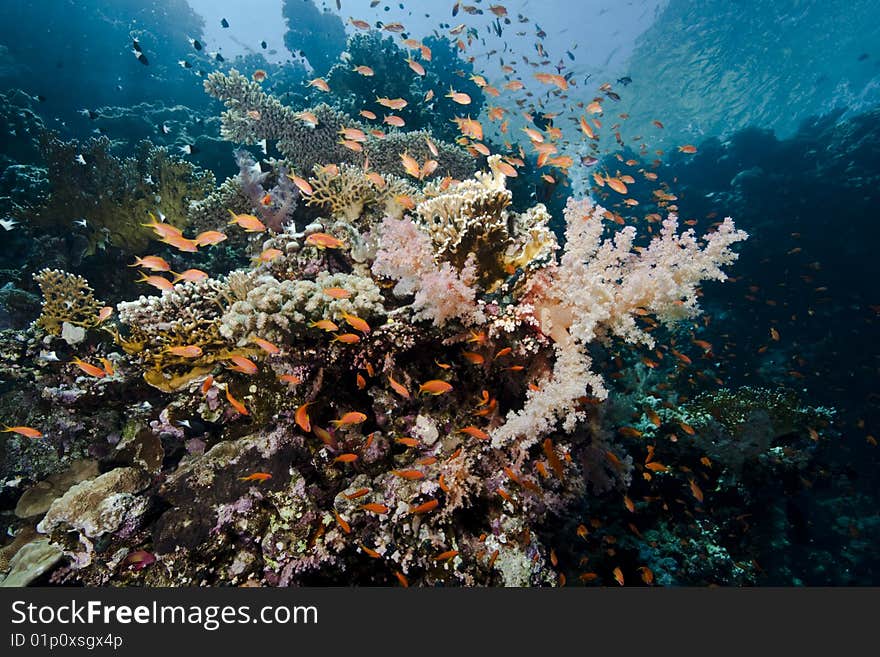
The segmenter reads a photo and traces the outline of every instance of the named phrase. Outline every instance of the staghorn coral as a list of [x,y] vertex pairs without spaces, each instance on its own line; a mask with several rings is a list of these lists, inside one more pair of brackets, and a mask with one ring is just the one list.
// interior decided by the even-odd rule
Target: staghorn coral
[[94,327],[100,323],[98,315],[104,304],[94,298],[94,292],[86,279],[80,276],[59,270],[44,269],[34,275],[34,280],[39,284],[43,297],[41,314],[35,322],[36,326],[55,336],[61,336],[64,328],[64,324],[86,328]]
[[[430,133],[418,131],[390,133],[381,138],[368,134],[359,153],[342,145],[338,132],[345,127],[368,131],[369,127],[324,103],[306,110],[317,116],[318,123],[313,127],[303,119],[303,113],[284,105],[276,98],[264,92],[261,86],[232,69],[229,73],[213,72],[204,81],[205,91],[225,103],[226,109],[222,114],[221,134],[225,139],[246,144],[255,144],[265,140],[277,141],[278,149],[297,173],[301,174],[312,170],[315,165],[335,164],[340,165],[346,163],[361,167],[368,156],[372,168],[384,174],[406,175],[398,155],[406,150],[421,161],[433,157],[425,140]],[[473,158],[465,150],[441,141],[436,141],[438,167],[434,175],[441,177],[465,178],[474,170]]]
[[[63,232],[70,231],[74,221],[85,219],[86,254],[90,255],[109,245],[135,252],[141,251],[149,244],[150,230],[141,225],[149,220],[149,212],[164,215],[165,221],[179,227],[186,226],[189,202],[204,198],[215,186],[212,172],[199,170],[185,161],[170,155],[167,150],[145,141],[137,143],[134,157],[118,158],[110,152],[111,142],[105,137],[94,138],[82,144],[76,141],[64,141],[48,132],[41,136],[41,152],[46,161],[51,192],[46,201],[27,210],[27,219],[45,227],[54,227]],[[76,161],[80,155],[86,164]]]

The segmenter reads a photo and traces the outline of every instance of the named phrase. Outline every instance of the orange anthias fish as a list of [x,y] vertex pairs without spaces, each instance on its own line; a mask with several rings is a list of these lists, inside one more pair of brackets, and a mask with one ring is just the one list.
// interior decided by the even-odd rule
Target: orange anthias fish
[[377,97],[376,102],[381,105],[388,108],[396,111],[404,108],[409,104],[406,100],[402,98],[391,99],[382,97],[383,98]]
[[387,514],[390,508],[383,504],[377,503],[368,503],[360,506],[360,508],[374,513],[380,514]]
[[410,512],[414,514],[420,514],[429,512],[435,510],[439,504],[439,500],[432,499],[421,504],[411,507]]
[[1,432],[12,432],[30,438],[39,438],[43,436],[42,432],[34,428],[25,426],[14,426],[10,427],[8,426]]
[[371,329],[368,323],[364,320],[354,315],[347,313],[342,313],[343,319],[353,328],[363,333],[369,333]]
[[188,269],[180,273],[171,272],[174,276],[173,284],[181,281],[196,282],[207,279],[210,276],[205,272],[198,269]]
[[200,357],[203,353],[202,349],[197,345],[186,345],[184,346],[176,346],[167,348],[166,352],[176,356],[187,358],[195,358]]
[[310,234],[305,240],[305,243],[316,247],[320,249],[331,248],[340,248],[344,246],[343,242],[329,234],[320,232]]
[[367,418],[366,414],[355,411],[351,411],[344,414],[340,419],[331,421],[331,423],[338,428],[344,426],[354,425],[363,423]]
[[458,430],[459,432],[467,434],[479,440],[486,440],[490,437],[486,432],[472,425],[470,425]]
[[107,374],[106,370],[86,362],[78,358],[74,358],[71,362],[88,375],[97,378],[104,378]]
[[311,430],[311,425],[309,416],[306,408],[314,402],[308,402],[298,407],[295,413],[295,422],[302,430],[307,432]]
[[228,210],[233,219],[228,224],[235,224],[242,228],[247,232],[262,232],[266,230],[266,226],[255,216],[250,214],[235,214],[232,210]]
[[267,353],[271,355],[279,354],[280,350],[277,346],[267,340],[259,337],[253,336],[251,340]]
[[195,240],[186,238],[181,235],[172,235],[161,239],[161,241],[174,247],[183,252],[194,253],[198,251],[198,245]]
[[142,274],[141,278],[136,281],[146,283],[162,291],[172,290],[174,286],[173,282],[170,280],[161,276],[155,275],[149,276]]
[[328,296],[335,299],[343,299],[347,298],[351,296],[351,292],[343,288],[339,287],[330,287],[322,290],[323,293]]
[[244,477],[238,478],[242,481],[256,481],[263,482],[267,480],[272,478],[271,474],[263,472],[256,472]]
[[307,326],[317,328],[329,332],[337,331],[339,327],[335,323],[330,320],[325,319],[312,322]]
[[425,478],[424,472],[414,469],[408,469],[406,470],[391,470],[390,472],[396,476],[409,480],[420,480]]
[[280,376],[279,375],[278,380],[283,383],[287,383],[292,385],[296,385],[302,382],[301,378],[293,374],[284,374]]
[[208,230],[198,234],[195,238],[196,245],[203,246],[214,245],[227,239],[227,234],[214,230]]
[[351,463],[355,461],[359,458],[357,454],[351,453],[345,453],[341,454],[333,459],[334,462]]
[[354,344],[360,341],[360,337],[356,334],[350,333],[346,333],[344,334],[338,334],[333,337],[333,342],[340,342],[344,344]]
[[442,380],[430,380],[420,385],[419,390],[420,393],[425,393],[433,395],[438,395],[446,393],[452,390],[453,386],[447,382]]
[[394,391],[402,397],[406,399],[410,399],[410,394],[405,386],[394,380],[390,374],[388,377],[389,383]]
[[251,360],[243,356],[232,355],[229,359],[231,361],[236,365],[232,366],[227,366],[230,370],[249,375],[257,374],[258,370],[258,366]]
[[238,400],[232,395],[228,387],[227,386],[225,393],[226,393],[226,397],[231,406],[239,413],[242,415],[250,415],[248,409]]
[[615,579],[620,586],[624,586],[624,577],[620,567],[616,567],[613,571],[613,575]]
[[458,92],[453,89],[450,89],[450,92],[445,95],[445,97],[450,98],[454,102],[458,104],[465,105],[469,105],[472,101],[471,97],[466,93],[462,92]]
[[678,146],[678,151],[683,153],[692,154],[697,152],[697,147],[693,145],[687,144],[686,145]]
[[133,267],[143,267],[155,271],[167,272],[170,271],[170,267],[169,263],[159,256],[145,256],[144,258],[136,257],[136,262],[128,266]]

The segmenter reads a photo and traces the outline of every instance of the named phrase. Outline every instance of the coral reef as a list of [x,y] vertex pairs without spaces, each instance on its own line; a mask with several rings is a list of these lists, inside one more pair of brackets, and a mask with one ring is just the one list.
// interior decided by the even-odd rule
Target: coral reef
[[[381,138],[369,133],[370,127],[323,103],[301,111],[297,111],[264,92],[261,86],[233,69],[227,73],[215,72],[207,76],[204,85],[209,94],[224,102],[226,109],[222,115],[222,134],[226,139],[245,144],[255,144],[265,140],[277,141],[277,147],[299,176],[312,171],[315,165],[340,164],[346,163],[363,167],[366,157],[376,171],[402,177],[406,175],[399,155],[405,151],[421,162],[433,157],[439,162],[434,176],[464,179],[473,172],[473,157],[459,147],[437,140],[438,156],[433,155],[425,139],[430,134],[423,132],[391,132]],[[341,143],[340,131],[345,128],[364,131],[365,137],[360,150],[352,150]],[[317,125],[306,118],[309,113],[316,117]]]
[[94,138],[83,144],[73,141],[63,141],[56,136],[44,134],[41,141],[41,150],[47,165],[51,193],[47,199],[29,210],[25,219],[44,227],[62,231],[79,230],[74,221],[85,222],[82,230],[87,238],[86,254],[91,254],[110,245],[133,252],[140,252],[148,244],[150,231],[141,225],[149,220],[149,213],[163,215],[166,222],[178,227],[185,227],[189,202],[203,198],[215,187],[212,173],[197,170],[190,164],[147,142],[139,142],[134,157],[118,158],[110,152],[110,141],[104,137]]

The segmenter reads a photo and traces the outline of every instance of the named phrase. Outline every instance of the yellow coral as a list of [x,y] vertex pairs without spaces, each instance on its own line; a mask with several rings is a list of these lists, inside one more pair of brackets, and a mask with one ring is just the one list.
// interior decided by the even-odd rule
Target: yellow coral
[[100,322],[98,315],[103,303],[95,299],[93,290],[84,277],[55,269],[44,269],[33,276],[41,288],[43,296],[41,316],[35,322],[36,326],[55,336],[60,336],[65,322],[72,325],[87,328],[95,326]]

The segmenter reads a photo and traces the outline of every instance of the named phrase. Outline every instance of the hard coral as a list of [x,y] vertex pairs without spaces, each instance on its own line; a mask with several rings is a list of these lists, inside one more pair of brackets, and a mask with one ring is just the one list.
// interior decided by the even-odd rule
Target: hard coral
[[[222,136],[228,140],[246,144],[255,144],[265,140],[277,141],[278,149],[299,175],[311,171],[315,165],[346,163],[362,167],[368,157],[374,170],[399,176],[405,176],[399,154],[406,151],[421,161],[433,157],[424,138],[430,134],[422,131],[389,133],[382,138],[368,134],[362,145],[362,151],[353,151],[341,143],[339,131],[347,127],[369,132],[369,126],[325,104],[320,104],[301,112],[282,104],[277,98],[265,93],[259,85],[233,69],[228,73],[216,72],[209,74],[204,84],[206,92],[224,102],[227,109],[222,113]],[[474,169],[473,158],[466,151],[456,146],[436,140],[438,151],[436,176],[467,177]],[[306,111],[313,113],[318,120],[315,126],[303,118]]]
[[[207,195],[215,187],[213,174],[197,169],[187,162],[171,156],[164,148],[156,147],[146,141],[138,142],[135,157],[119,158],[110,152],[110,141],[105,137],[94,138],[82,144],[75,141],[64,141],[46,132],[41,139],[41,151],[47,163],[51,192],[46,202],[28,211],[33,222],[68,232],[75,221],[86,220],[85,230],[88,243],[85,253],[90,254],[109,245],[136,252],[146,247],[150,238],[149,230],[141,225],[149,220],[149,213],[162,213],[167,223],[180,227],[186,225],[188,204]],[[78,162],[80,156],[86,164]]]
[[94,292],[84,277],[58,270],[44,269],[33,276],[41,288],[43,296],[41,316],[35,321],[35,325],[53,335],[61,336],[65,324],[87,328],[95,326],[100,322],[98,315],[104,304],[94,298]]

